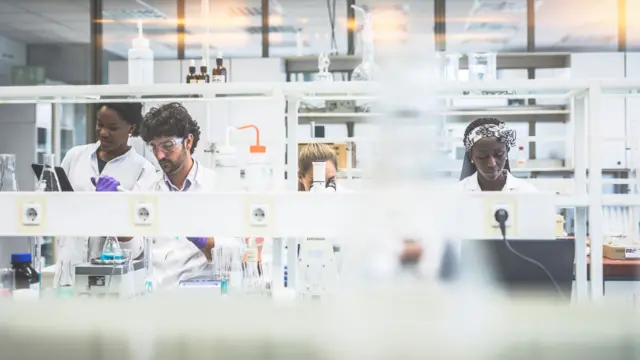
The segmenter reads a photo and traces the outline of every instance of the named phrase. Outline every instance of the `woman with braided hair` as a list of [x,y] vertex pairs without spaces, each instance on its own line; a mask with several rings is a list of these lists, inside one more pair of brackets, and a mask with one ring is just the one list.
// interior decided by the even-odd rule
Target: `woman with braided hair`
[[510,172],[508,154],[511,148],[515,147],[516,134],[514,130],[508,128],[504,122],[494,118],[478,118],[469,124],[464,133],[465,156],[458,186],[464,191],[492,191],[515,192],[537,192],[536,188],[525,180],[514,177]]

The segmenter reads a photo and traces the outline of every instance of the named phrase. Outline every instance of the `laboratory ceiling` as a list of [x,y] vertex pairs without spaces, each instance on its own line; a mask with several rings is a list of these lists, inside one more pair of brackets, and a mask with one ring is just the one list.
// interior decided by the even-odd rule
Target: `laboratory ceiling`
[[[617,0],[539,0],[536,4],[536,38],[537,50],[615,50],[617,46]],[[514,51],[526,49],[526,21],[525,0],[447,0],[447,44],[449,49],[462,51],[479,50]],[[346,53],[346,0],[271,0],[271,56],[296,55],[296,31],[300,30],[304,53],[330,52],[333,48],[339,53]],[[0,0],[0,35],[28,44],[49,43],[89,43],[89,2],[81,0]],[[146,31],[152,42],[157,57],[173,58],[176,54],[177,38],[175,34],[176,0],[103,0],[105,48],[124,56],[136,31],[133,18],[145,18]],[[261,26],[260,0],[211,0],[211,13],[209,23],[209,39],[214,51],[219,50],[231,56],[261,56]],[[355,0],[360,4],[366,4],[382,14],[375,23],[378,28],[402,30],[401,23],[408,19],[410,31],[428,33],[433,27],[433,0]],[[186,56],[199,56],[206,29],[201,10],[201,0],[186,0]],[[640,22],[629,21],[629,48],[640,47]],[[629,14],[640,13],[640,0],[628,0]],[[328,6],[335,7],[334,25],[335,42],[332,41],[331,18]]]

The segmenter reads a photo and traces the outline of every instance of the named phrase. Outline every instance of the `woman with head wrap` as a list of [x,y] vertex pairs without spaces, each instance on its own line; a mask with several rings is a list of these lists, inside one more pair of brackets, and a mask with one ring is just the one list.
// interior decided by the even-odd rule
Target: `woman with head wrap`
[[516,134],[514,130],[508,128],[503,121],[493,118],[478,118],[468,125],[464,134],[465,155],[459,185],[464,191],[492,191],[515,192],[537,192],[536,188],[526,181],[515,177],[511,175],[508,157],[509,150],[515,146]]

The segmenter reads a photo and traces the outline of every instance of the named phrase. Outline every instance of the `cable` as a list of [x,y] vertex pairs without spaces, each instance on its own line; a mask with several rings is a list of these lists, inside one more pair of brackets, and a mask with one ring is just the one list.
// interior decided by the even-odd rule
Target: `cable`
[[[332,52],[336,51],[335,52],[334,55],[338,55],[337,43],[335,35],[335,28],[336,6],[336,0],[333,0],[331,4],[330,0],[326,0],[327,8],[328,12],[331,31],[331,42]],[[332,6],[333,3],[333,8]]]
[[508,218],[508,212],[504,209],[499,209],[495,211],[494,216],[495,219],[499,224],[503,240],[509,251],[518,257],[536,266],[544,272],[550,280],[555,288],[557,292],[563,300],[567,300],[566,297],[562,291],[552,275],[546,268],[546,267],[539,262],[520,253],[517,250],[513,249],[510,243],[506,237],[506,222]]

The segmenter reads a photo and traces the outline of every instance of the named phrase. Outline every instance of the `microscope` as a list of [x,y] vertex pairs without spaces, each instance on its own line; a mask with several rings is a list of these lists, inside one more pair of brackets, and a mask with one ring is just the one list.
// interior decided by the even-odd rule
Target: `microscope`
[[[298,259],[298,292],[304,298],[308,297],[314,299],[330,294],[337,284],[338,276],[338,271],[334,249],[333,242],[328,239],[317,237],[306,237],[301,240],[299,248]],[[326,162],[313,162],[313,181],[310,192],[315,193],[320,193],[335,192],[335,187],[327,187],[325,178],[326,170]]]

